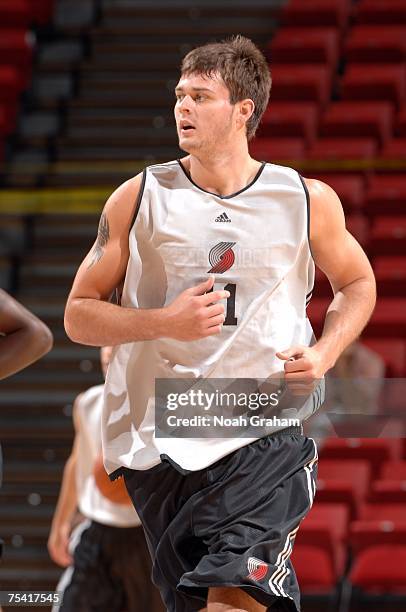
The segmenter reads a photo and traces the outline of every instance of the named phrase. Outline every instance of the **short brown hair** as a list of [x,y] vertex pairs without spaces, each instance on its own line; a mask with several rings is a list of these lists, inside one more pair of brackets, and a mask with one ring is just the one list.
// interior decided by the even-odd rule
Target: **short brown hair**
[[252,139],[256,131],[269,100],[271,85],[271,77],[267,61],[261,52],[249,38],[239,35],[217,43],[209,43],[203,46],[195,48],[186,55],[181,64],[181,74],[202,74],[211,76],[218,71],[230,93],[230,103],[234,104],[248,98],[254,102],[255,108],[253,114],[247,122],[247,140]]

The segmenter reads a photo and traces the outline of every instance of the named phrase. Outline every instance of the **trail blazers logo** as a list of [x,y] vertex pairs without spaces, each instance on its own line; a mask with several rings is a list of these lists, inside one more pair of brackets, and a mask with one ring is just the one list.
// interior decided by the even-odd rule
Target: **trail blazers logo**
[[249,557],[247,563],[249,573],[247,577],[248,578],[255,581],[259,581],[263,579],[266,575],[268,571],[268,564],[254,557]]
[[228,270],[233,266],[235,259],[235,255],[232,249],[232,247],[237,243],[233,242],[220,242],[210,250],[208,258],[209,258],[209,262],[212,267],[207,273],[218,273],[222,274]]

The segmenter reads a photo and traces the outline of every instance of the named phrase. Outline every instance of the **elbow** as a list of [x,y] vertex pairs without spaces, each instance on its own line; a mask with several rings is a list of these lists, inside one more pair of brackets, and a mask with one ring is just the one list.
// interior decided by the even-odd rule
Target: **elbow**
[[42,342],[42,346],[43,354],[45,354],[51,351],[54,345],[54,339],[53,335],[51,331],[48,327],[44,325]]
[[376,304],[377,296],[377,286],[375,276],[373,271],[372,268],[371,268],[368,274],[365,278],[365,282],[369,288],[369,296],[371,303],[372,308],[374,308]]
[[77,305],[74,300],[68,300],[65,310],[64,319],[64,325],[65,331],[68,337],[72,342],[79,343],[83,343],[80,333],[80,331],[77,319]]
[[39,359],[49,352],[51,351],[54,342],[53,335],[50,329],[43,322],[38,320],[33,323],[30,327],[29,333],[30,337],[30,343],[32,348],[32,352],[35,360]]

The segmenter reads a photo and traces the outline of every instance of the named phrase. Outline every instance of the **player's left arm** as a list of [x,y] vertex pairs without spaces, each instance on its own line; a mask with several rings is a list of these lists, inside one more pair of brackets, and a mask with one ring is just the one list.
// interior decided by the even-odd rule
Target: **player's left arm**
[[327,185],[321,181],[307,179],[306,183],[310,198],[310,245],[315,263],[327,276],[333,289],[334,297],[327,311],[322,334],[317,343],[311,347],[295,346],[276,355],[285,361],[286,378],[291,380],[307,378],[314,380],[320,378],[333,366],[343,350],[359,336],[372,314],[376,300],[376,285],[374,275],[367,256],[355,238],[346,230],[343,210],[337,194]]

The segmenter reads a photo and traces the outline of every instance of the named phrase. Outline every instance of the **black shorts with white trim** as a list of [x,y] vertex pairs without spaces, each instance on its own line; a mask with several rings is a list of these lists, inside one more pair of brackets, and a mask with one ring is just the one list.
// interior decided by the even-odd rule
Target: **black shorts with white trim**
[[316,488],[317,464],[317,449],[313,440],[302,435],[300,428],[290,428],[260,439],[237,450],[207,468],[186,474],[179,473],[174,466],[165,461],[145,471],[122,468],[127,488],[143,524],[150,551],[153,557],[153,580],[160,591],[168,612],[195,612],[205,607],[209,587],[239,587],[272,611],[295,612],[300,611],[300,593],[295,573],[290,558],[296,534],[301,521],[311,508]]

